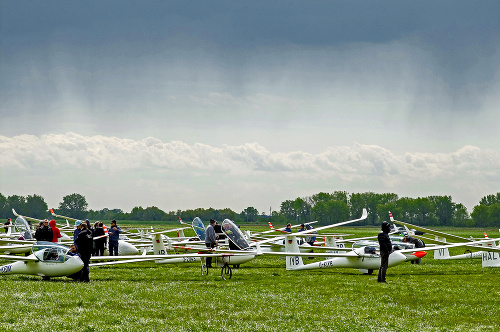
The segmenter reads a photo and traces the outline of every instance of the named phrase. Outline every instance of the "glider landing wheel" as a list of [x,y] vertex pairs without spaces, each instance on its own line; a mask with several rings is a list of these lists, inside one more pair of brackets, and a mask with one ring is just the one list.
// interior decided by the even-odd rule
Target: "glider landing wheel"
[[201,273],[202,277],[204,275],[208,275],[209,271],[208,266],[207,266],[203,264],[201,266]]
[[223,280],[231,279],[232,275],[232,272],[231,267],[227,264],[225,264],[221,269],[221,276]]
[[369,275],[372,275],[374,270],[372,269],[368,269],[368,272],[365,274]]
[[49,281],[50,279],[50,277],[46,276],[42,276],[42,280],[45,281]]

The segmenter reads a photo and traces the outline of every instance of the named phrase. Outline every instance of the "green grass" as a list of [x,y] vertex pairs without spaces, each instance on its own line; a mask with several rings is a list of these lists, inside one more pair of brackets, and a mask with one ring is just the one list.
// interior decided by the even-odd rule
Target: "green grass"
[[[387,284],[377,284],[375,274],[371,276],[363,275],[354,269],[330,269],[306,271],[285,271],[285,260],[274,257],[260,257],[233,270],[233,279],[226,281],[220,279],[220,269],[213,269],[208,276],[201,276],[199,263],[176,265],[161,265],[147,263],[91,268],[91,284],[84,284],[58,277],[44,283],[39,277],[15,275],[3,276],[0,280],[4,302],[0,317],[0,330],[5,331],[254,331],[412,331],[496,331],[500,329],[498,318],[500,313],[500,269],[493,268],[483,269],[480,260],[434,261],[431,253],[419,266],[407,263],[388,269]],[[376,229],[345,229],[341,231],[362,236],[378,233]],[[462,235],[482,236],[482,231],[473,231],[481,235],[470,234],[465,229]],[[464,250],[455,249],[458,254]]]

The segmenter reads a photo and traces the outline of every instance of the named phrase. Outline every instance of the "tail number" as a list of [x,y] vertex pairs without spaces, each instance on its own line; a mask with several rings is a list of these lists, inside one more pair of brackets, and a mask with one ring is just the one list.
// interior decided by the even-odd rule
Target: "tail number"
[[447,249],[441,248],[443,249],[438,249],[439,256],[445,256],[446,250]]
[[289,257],[290,264],[293,265],[299,265],[300,260],[298,256],[294,256],[296,257]]
[[333,265],[333,261],[331,260],[327,260],[329,261],[319,262],[319,268],[332,267]]
[[12,265],[6,265],[1,267],[0,268],[0,273],[7,273],[11,272],[11,269]]

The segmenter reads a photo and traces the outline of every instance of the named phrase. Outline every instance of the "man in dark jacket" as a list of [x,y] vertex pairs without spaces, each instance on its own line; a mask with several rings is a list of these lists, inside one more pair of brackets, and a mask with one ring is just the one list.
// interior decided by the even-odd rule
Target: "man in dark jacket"
[[117,226],[116,221],[117,220],[113,220],[112,219],[110,228],[108,231],[108,236],[109,238],[108,243],[109,255],[112,256],[118,256],[119,244],[119,236],[121,232],[121,228]]
[[94,256],[103,256],[107,241],[107,238],[103,235],[105,235],[105,232],[103,227],[103,223],[98,221],[95,225],[93,232],[94,237],[98,237],[102,236],[101,238],[97,239],[94,240],[95,248]]
[[382,221],[381,231],[378,235],[378,240],[380,248],[381,263],[378,275],[378,282],[385,283],[386,281],[386,273],[388,265],[389,256],[392,250],[392,244],[389,236],[390,228],[390,224],[386,221]]
[[40,227],[38,227],[35,233],[35,239],[38,241],[46,241],[51,242],[53,237],[52,229],[49,226],[49,222],[46,218]]
[[[421,239],[415,238],[412,237],[407,234],[405,234],[403,241],[403,242],[410,243],[414,244],[415,248],[424,248],[425,246],[425,244]],[[421,262],[421,258],[416,259],[418,260],[413,260],[412,259],[411,264],[420,264]]]
[[[205,244],[207,248],[213,248],[217,245],[217,241],[215,229],[216,222],[213,218],[212,220],[211,218],[209,226],[206,229],[206,231]],[[206,260],[206,264],[208,268],[212,268],[212,258],[207,256]]]
[[91,230],[89,230],[86,223],[81,223],[81,229],[75,242],[78,249],[78,253],[84,264],[84,265],[81,271],[80,281],[89,282],[89,269],[90,259],[92,255],[93,247],[93,238]]

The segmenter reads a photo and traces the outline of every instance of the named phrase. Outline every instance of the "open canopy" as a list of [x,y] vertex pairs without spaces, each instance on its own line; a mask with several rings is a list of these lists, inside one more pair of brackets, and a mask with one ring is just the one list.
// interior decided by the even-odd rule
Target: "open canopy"
[[201,241],[205,241],[206,234],[205,229],[205,227],[202,221],[199,217],[197,217],[193,219],[192,226],[193,230],[194,230]]
[[230,220],[229,219],[225,219],[222,223],[222,228],[224,232],[227,236],[239,249],[244,250],[249,249],[249,245],[240,229]]
[[29,224],[23,216],[18,216],[15,221],[14,225],[17,232],[19,232],[23,239],[28,240],[33,239],[33,237],[31,233],[30,226]]

